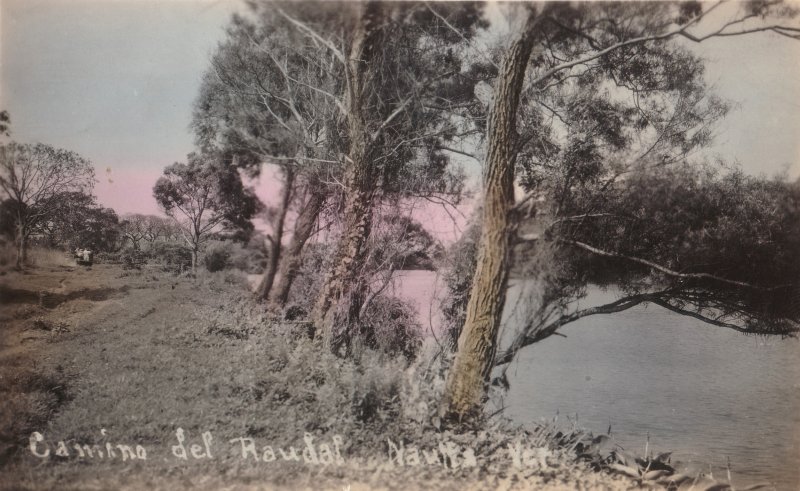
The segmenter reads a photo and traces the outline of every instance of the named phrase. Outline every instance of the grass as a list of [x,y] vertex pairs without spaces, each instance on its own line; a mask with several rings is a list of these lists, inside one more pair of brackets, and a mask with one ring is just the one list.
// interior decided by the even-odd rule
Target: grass
[[[492,489],[496,487],[550,489],[613,489],[648,484],[647,480],[609,471],[607,455],[590,453],[591,436],[576,429],[565,431],[552,424],[521,428],[495,417],[459,432],[442,428],[435,414],[443,387],[446,365],[432,343],[423,345],[414,362],[365,349],[353,360],[338,359],[309,338],[302,325],[280,322],[251,300],[245,276],[227,271],[198,274],[197,278],[176,277],[146,267],[139,271],[124,271],[118,266],[98,264],[91,268],[35,268],[25,274],[13,273],[2,278],[2,288],[62,295],[60,302],[40,306],[35,296],[21,294],[0,306],[5,323],[0,351],[0,397],[5,400],[0,427],[2,456],[0,489],[90,488],[147,489],[287,488],[294,489]],[[147,461],[78,457],[73,445],[141,445],[148,453]],[[185,432],[187,453],[194,443],[202,451],[204,431],[212,436],[212,458],[176,458],[171,450],[179,427]],[[305,462],[306,441],[311,441],[319,461],[325,461],[323,446],[338,449],[345,463],[324,465]],[[51,457],[36,458],[27,447],[34,430],[42,435]],[[242,456],[242,443],[255,443],[260,459]],[[59,441],[65,442],[69,457],[54,456]],[[283,459],[280,449],[292,456],[290,447],[297,449],[299,461]],[[264,463],[267,446],[277,459]],[[470,465],[469,451],[475,455],[475,466]]]

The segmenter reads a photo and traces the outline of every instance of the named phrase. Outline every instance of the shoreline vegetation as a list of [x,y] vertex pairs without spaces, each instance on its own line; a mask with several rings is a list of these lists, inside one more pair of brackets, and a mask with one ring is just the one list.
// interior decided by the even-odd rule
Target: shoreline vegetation
[[532,489],[727,489],[729,481],[682,474],[671,467],[668,453],[645,458],[629,455],[613,443],[613,438],[553,422],[518,426],[496,415],[458,428],[445,428],[435,416],[446,370],[434,347],[424,344],[413,361],[364,349],[351,359],[340,359],[311,339],[301,325],[268,316],[260,305],[242,292],[248,288],[245,274],[237,271],[201,272],[195,278],[166,273],[150,265],[128,271],[118,264],[99,263],[85,269],[53,251],[33,251],[34,268],[0,275],[3,332],[1,352],[3,408],[0,430],[2,489],[197,489]]

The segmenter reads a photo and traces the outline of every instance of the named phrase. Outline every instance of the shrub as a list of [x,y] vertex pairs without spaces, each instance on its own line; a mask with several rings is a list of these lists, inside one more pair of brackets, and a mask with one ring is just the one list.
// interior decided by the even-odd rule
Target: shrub
[[118,264],[122,263],[122,252],[98,252],[95,256],[95,262],[99,262],[111,264]]
[[422,341],[422,328],[417,320],[419,316],[414,306],[407,302],[394,297],[379,295],[368,305],[360,321],[358,341],[368,347],[390,355],[401,355],[408,359],[413,359]]
[[48,267],[63,266],[67,267],[76,265],[75,261],[72,259],[71,255],[61,250],[40,246],[33,246],[28,249],[27,254],[27,262],[32,265],[43,267]]
[[311,312],[314,306],[314,302],[317,298],[323,282],[332,254],[332,246],[328,244],[308,244],[303,251],[302,263],[298,273],[292,285],[289,297],[289,305],[296,306],[306,312]]
[[147,263],[147,255],[139,249],[127,248],[120,253],[120,258],[123,265],[123,269],[141,269],[141,267]]
[[256,235],[247,244],[243,245],[236,243],[232,243],[231,251],[229,259],[230,266],[250,274],[260,274],[265,270],[268,256],[268,252],[265,246],[263,237]]
[[224,270],[229,264],[229,260],[231,253],[230,246],[225,243],[216,243],[207,247],[203,259],[203,264],[209,272],[215,272]]
[[153,261],[161,265],[162,269],[165,271],[179,274],[191,267],[191,252],[187,247],[182,244],[167,242],[154,242],[147,253]]

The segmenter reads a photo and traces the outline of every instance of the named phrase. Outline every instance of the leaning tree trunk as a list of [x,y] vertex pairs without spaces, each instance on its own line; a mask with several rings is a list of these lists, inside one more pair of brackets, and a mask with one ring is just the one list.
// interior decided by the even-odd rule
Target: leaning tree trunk
[[375,144],[367,120],[369,111],[368,104],[375,82],[373,68],[378,67],[382,40],[383,6],[380,2],[368,2],[363,7],[363,13],[355,30],[347,58],[346,75],[348,79],[346,120],[349,149],[344,171],[345,198],[342,234],[337,245],[331,269],[324,283],[312,314],[315,329],[323,335],[324,343],[335,352],[350,339],[350,328],[356,320],[352,318],[352,313],[359,310],[353,303],[356,299],[353,290],[363,263],[365,246],[371,227],[376,169],[373,161]]
[[513,44],[503,60],[496,83],[494,101],[489,120],[488,145],[483,175],[484,201],[482,216],[482,230],[478,248],[477,266],[467,307],[465,324],[459,337],[457,352],[448,376],[442,404],[442,414],[447,417],[462,420],[480,413],[496,349],[497,336],[506,295],[509,245],[508,240],[508,216],[514,200],[513,191],[514,168],[517,152],[516,143],[516,116],[520,93],[534,38],[535,15],[531,13],[522,34]]
[[350,158],[352,162],[346,167],[344,184],[347,188],[345,199],[343,231],[336,247],[331,270],[323,285],[312,315],[312,319],[316,330],[322,333],[325,344],[335,351],[348,341],[349,329],[357,319],[353,319],[351,313],[358,310],[351,304],[354,299],[352,290],[356,285],[365,254],[365,245],[371,229],[373,196],[372,183],[372,165],[367,156],[363,140],[351,146]]
[[257,295],[260,300],[269,300],[271,290],[278,270],[282,248],[282,243],[285,220],[291,200],[295,174],[293,169],[287,165],[284,169],[286,181],[282,191],[275,228],[270,239],[270,247],[267,268],[264,274],[257,290]]
[[322,189],[314,189],[315,183],[310,183],[307,191],[309,195],[297,218],[291,240],[285,252],[278,271],[278,282],[273,293],[270,298],[270,309],[275,310],[282,308],[286,305],[291,286],[300,268],[303,248],[313,232],[318,217],[326,200],[326,194]]

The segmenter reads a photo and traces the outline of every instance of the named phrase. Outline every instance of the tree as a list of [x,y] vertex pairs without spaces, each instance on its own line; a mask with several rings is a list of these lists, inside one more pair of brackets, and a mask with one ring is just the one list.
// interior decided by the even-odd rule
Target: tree
[[187,158],[187,163],[176,163],[166,168],[154,187],[154,197],[167,215],[174,219],[180,227],[183,237],[192,253],[192,270],[196,271],[199,252],[203,243],[207,241],[212,233],[227,230],[252,229],[251,219],[260,207],[260,203],[251,189],[245,187],[236,169],[222,164],[219,158],[213,155],[190,153]]
[[433,263],[442,253],[442,246],[420,223],[400,211],[398,207],[393,207],[376,217],[376,229],[370,237],[367,246],[367,253],[356,280],[358,282],[352,288],[360,298],[360,308],[359,317],[363,317],[373,302],[391,285],[396,271],[407,269],[415,269],[421,266],[432,269]]
[[36,228],[36,232],[41,233],[46,237],[51,246],[60,247],[70,251],[78,247],[107,252],[116,250],[120,234],[120,226],[119,219],[115,211],[98,205],[94,196],[79,192],[64,192],[57,199],[60,205],[47,220],[40,222]]
[[135,250],[139,250],[141,242],[144,241],[151,245],[160,238],[167,240],[171,240],[181,233],[173,229],[173,223],[168,219],[154,215],[132,214],[126,214],[121,224],[122,234],[124,238],[130,241],[132,246]]
[[[509,235],[513,230],[510,215],[515,207],[513,189],[516,161],[522,146],[530,142],[537,144],[536,154],[542,156],[548,153],[547,134],[541,124],[525,135],[518,135],[517,121],[520,98],[528,74],[527,87],[536,92],[546,92],[580,83],[582,79],[602,76],[618,87],[632,87],[631,91],[638,96],[646,93],[646,82],[660,83],[664,77],[672,88],[691,81],[671,77],[677,73],[665,70],[658,51],[680,37],[697,43],[712,37],[738,35],[759,31],[768,31],[788,37],[797,37],[799,29],[771,22],[753,27],[748,22],[766,18],[770,14],[788,16],[794,13],[773,2],[755,2],[744,4],[738,15],[702,34],[700,30],[707,25],[703,22],[722,2],[705,7],[698,3],[633,5],[610,4],[582,5],[552,4],[524,7],[527,19],[521,31],[505,53],[495,85],[487,137],[487,149],[484,167],[484,198],[481,236],[478,243],[477,264],[467,307],[465,324],[459,337],[457,353],[450,371],[442,406],[442,413],[459,420],[479,413],[494,360],[505,294],[509,263]],[[582,145],[583,139],[577,138],[574,145],[568,146],[573,160],[580,163],[586,155],[589,163],[597,163],[595,147]],[[669,122],[645,120],[640,131],[653,126],[656,131],[668,129]],[[538,183],[533,179],[529,202],[538,196]],[[607,116],[625,116],[612,110]],[[559,153],[561,158],[570,158],[569,152]],[[547,109],[546,100],[540,100],[543,110]],[[602,176],[595,174],[592,180],[599,181]],[[631,78],[635,85],[628,85],[626,78]],[[661,131],[668,139],[671,132]],[[593,170],[580,165],[579,170]],[[620,149],[628,145],[623,141]]]
[[[278,205],[271,214],[272,230],[268,237],[269,261],[257,291],[258,297],[281,306],[285,301],[305,243],[308,239],[328,194],[328,189],[319,176],[338,172],[329,168],[337,165],[330,141],[336,137],[330,130],[336,119],[336,106],[323,92],[334,91],[338,74],[319,69],[331,56],[327,51],[302,42],[283,17],[275,14],[272,3],[267,10],[255,2],[250,4],[254,19],[235,15],[227,31],[227,36],[211,60],[212,67],[206,75],[194,110],[193,125],[200,148],[213,149],[230,157],[231,164],[245,169],[253,176],[259,174],[263,163],[277,166],[284,181]],[[282,245],[287,214],[291,205],[300,194],[305,198],[300,205],[301,213],[285,257]],[[272,287],[282,264],[284,269],[280,275],[280,287],[277,295],[271,296]],[[322,6],[321,11],[332,10],[332,6]]]
[[134,250],[140,250],[140,244],[148,235],[149,224],[147,215],[137,214],[128,214],[123,217],[123,220],[120,225],[123,237],[131,242],[131,245]]
[[[382,4],[372,3],[351,4],[326,18],[306,11],[296,16],[282,10],[278,11],[310,42],[323,46],[333,55],[334,66],[343,73],[337,91],[327,93],[335,101],[338,112],[338,134],[344,135],[337,150],[343,156],[341,230],[331,266],[312,314],[312,321],[334,351],[348,342],[351,327],[357,323],[361,307],[358,292],[353,289],[358,283],[357,276],[364,262],[376,201],[406,184],[402,178],[409,162],[423,154],[426,172],[422,175],[435,176],[446,169],[447,160],[442,154],[442,143],[459,135],[458,127],[436,103],[449,104],[462,98],[471,99],[473,81],[463,77],[460,58],[453,47],[472,36],[480,25],[480,5],[463,4],[443,8],[450,13],[450,20],[445,22],[423,5]],[[442,179],[429,179],[428,183],[440,183]]]
[[682,165],[672,168],[639,170],[607,191],[605,202],[581,224],[570,221],[553,221],[547,232],[547,240],[567,245],[553,260],[559,264],[560,273],[551,286],[560,303],[570,303],[581,296],[587,284],[614,285],[623,293],[616,301],[577,310],[564,308],[554,300],[543,303],[529,324],[520,330],[511,346],[494,361],[497,366],[508,363],[521,348],[551,336],[562,326],[587,316],[619,312],[647,302],[718,326],[746,333],[790,335],[800,328],[800,313],[793,309],[799,295],[800,262],[794,252],[800,246],[800,195],[797,188],[778,178],[768,180],[747,176],[738,170],[722,174],[714,167]]
[[9,199],[14,202],[17,255],[16,266],[21,269],[26,259],[27,241],[34,229],[52,216],[62,204],[60,200],[67,192],[88,192],[94,185],[94,170],[91,163],[74,152],[55,148],[45,144],[26,145],[13,142],[0,147],[0,187]]
[[[410,7],[370,4],[280,4],[252,2],[254,19],[234,18],[226,40],[215,55],[195,112],[195,128],[199,140],[238,154],[239,164],[265,161],[280,166],[287,185],[294,181],[298,189],[285,188],[281,203],[289,203],[289,194],[303,197],[292,239],[280,264],[280,281],[271,302],[276,307],[284,303],[303,248],[327,200],[339,215],[340,244],[312,318],[327,338],[347,338],[348,325],[357,322],[358,305],[349,289],[364,258],[375,203],[387,196],[459,192],[442,143],[457,137],[460,130],[451,114],[440,106],[471,106],[473,78],[461,68],[460,54],[453,47],[473,35],[480,23],[480,6],[474,3],[442,8],[445,17],[418,3]],[[276,216],[271,258],[279,261],[282,218],[287,207],[279,206]],[[266,269],[263,295],[275,274],[274,268]],[[388,35],[397,41],[391,49],[381,44]],[[353,56],[375,56],[376,63],[369,63]],[[333,325],[342,331],[332,337]]]

